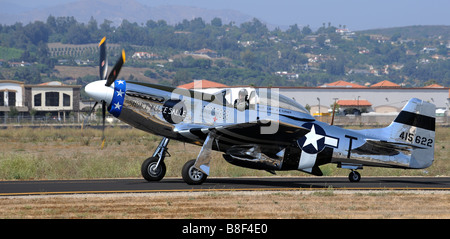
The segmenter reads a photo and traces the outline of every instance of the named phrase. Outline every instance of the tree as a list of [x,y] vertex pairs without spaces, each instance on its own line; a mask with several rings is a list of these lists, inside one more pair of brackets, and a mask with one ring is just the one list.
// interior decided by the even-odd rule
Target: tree
[[36,22],[26,25],[23,29],[24,33],[28,39],[32,44],[36,45],[40,42],[48,42],[50,31],[46,24],[40,21],[36,21]]
[[439,45],[438,50],[438,54],[443,56],[447,56],[448,52],[448,49],[445,44],[441,44],[443,45]]
[[33,108],[32,107],[29,111],[29,113],[32,117],[32,123],[34,123],[35,115],[37,114],[37,110]]
[[87,29],[89,32],[91,40],[92,39],[100,39],[101,37],[98,30],[98,24],[96,20],[95,20],[92,15],[87,25]]
[[256,58],[255,54],[250,51],[250,49],[246,49],[246,51],[245,52],[241,52],[241,59],[246,67],[251,68],[253,69]]
[[191,79],[190,75],[188,70],[184,69],[180,70],[178,70],[175,75],[173,85],[177,86],[178,85],[189,82]]
[[26,67],[19,67],[19,68],[15,73],[13,79],[14,80],[25,82],[27,84],[37,84],[41,83],[41,78],[39,70],[35,67],[33,66],[30,66]]
[[328,74],[335,75],[344,75],[345,73],[345,63],[343,59],[342,58],[338,58],[338,59],[331,61],[327,61],[325,64],[325,68]]
[[204,29],[206,25],[202,18],[198,17],[199,18],[195,18],[191,20],[189,26],[189,30],[193,32],[196,31],[198,31]]
[[57,17],[56,20],[56,32],[60,34],[64,34],[67,33],[69,28],[73,26],[78,24],[74,17],[73,16],[71,17]]
[[104,19],[104,21],[100,26],[100,34],[104,36],[108,36],[112,33],[113,29],[111,26],[111,25],[113,22],[107,19]]
[[325,42],[326,38],[324,35],[319,35],[321,36],[317,37],[316,41],[320,47],[324,47],[325,46]]
[[286,30],[286,33],[290,36],[295,39],[295,38],[299,38],[301,35],[302,34],[297,24],[296,24],[289,26],[289,28],[290,29]]
[[97,22],[93,17],[92,15],[88,23],[87,27],[88,29],[91,33],[97,31],[98,29],[98,25],[97,27],[98,23]]
[[222,20],[219,18],[215,17],[215,18],[211,20],[211,25],[215,27],[221,27],[222,25]]
[[433,85],[433,84],[437,84],[436,80],[432,79],[429,80],[424,82],[424,86]]
[[389,63],[399,62],[399,61],[401,57],[402,53],[399,48],[395,48],[391,50],[387,55],[387,63],[391,64]]
[[10,110],[8,115],[12,117],[15,117],[19,115],[19,112],[15,106],[10,106]]
[[391,40],[392,41],[394,42],[401,38],[401,34],[399,33],[394,33],[396,34],[392,35]]
[[310,29],[309,25],[306,26],[302,28],[302,34],[305,35],[310,35],[312,32],[311,27]]
[[56,60],[49,57],[49,51],[48,46],[47,44],[43,42],[39,42],[37,49],[36,56],[37,59],[36,59],[38,63],[44,64],[49,69],[53,69],[55,65],[55,62]]
[[417,70],[417,65],[415,61],[408,61],[401,70],[403,75],[404,73],[407,76],[411,76],[415,74]]
[[46,24],[50,31],[55,32],[57,31],[57,27],[56,18],[54,16],[50,15],[49,16],[47,19]]
[[65,38],[65,42],[71,44],[85,44],[93,42],[94,41],[90,38],[90,34],[88,30],[84,25],[85,24],[76,24],[71,26],[68,30]]
[[257,19],[255,18],[250,22],[248,22],[242,23],[240,27],[242,32],[244,33],[248,33],[249,34],[254,35],[259,38],[260,37],[268,34],[268,30],[267,26]]

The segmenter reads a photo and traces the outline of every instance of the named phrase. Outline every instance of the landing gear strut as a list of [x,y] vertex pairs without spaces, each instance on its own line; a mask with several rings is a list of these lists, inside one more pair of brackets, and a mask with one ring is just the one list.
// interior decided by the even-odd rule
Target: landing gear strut
[[169,142],[171,140],[165,137],[161,140],[161,141],[159,145],[152,156],[144,161],[141,167],[141,173],[144,178],[148,181],[159,181],[165,176],[166,172],[166,166],[164,162],[164,159],[166,155],[167,152],[168,155],[167,146]]
[[[182,172],[182,177],[184,181],[188,184],[193,185],[199,185],[203,183],[206,179],[209,174],[210,155],[212,150],[212,145],[215,136],[215,132],[210,132],[207,137],[197,158],[197,159],[188,161],[183,167]],[[164,160],[166,153],[170,155],[167,150],[167,146],[170,140],[170,139],[164,137],[156,149],[152,157],[149,158],[144,161],[141,167],[141,173],[144,178],[148,181],[160,181],[165,176],[166,172],[166,166]]]
[[213,142],[216,135],[215,131],[211,131],[206,138],[201,149],[197,159],[188,161],[183,167],[182,172],[182,177],[185,182],[190,185],[199,185],[203,183],[206,179],[209,174],[210,168],[210,163],[212,147]]

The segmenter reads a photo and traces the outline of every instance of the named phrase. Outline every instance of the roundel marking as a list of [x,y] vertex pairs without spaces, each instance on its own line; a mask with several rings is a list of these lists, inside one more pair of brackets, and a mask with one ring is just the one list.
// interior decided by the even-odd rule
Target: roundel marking
[[320,152],[325,148],[326,144],[325,145],[325,140],[327,136],[324,129],[320,126],[316,124],[312,123],[307,123],[302,126],[311,130],[311,131],[299,139],[298,140],[297,142],[300,148],[305,152],[311,154],[316,154]]

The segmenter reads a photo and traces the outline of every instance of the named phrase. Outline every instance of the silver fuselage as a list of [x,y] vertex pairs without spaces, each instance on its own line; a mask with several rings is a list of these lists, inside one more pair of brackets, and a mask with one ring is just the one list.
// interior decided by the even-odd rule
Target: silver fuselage
[[[96,85],[95,90],[96,100],[104,100],[108,103],[110,112],[123,122],[149,133],[202,146],[208,134],[213,130],[216,135],[211,149],[226,153],[224,157],[229,163],[251,168],[270,170],[299,170],[318,175],[322,174],[314,169],[326,163],[336,163],[342,168],[357,169],[366,166],[374,166],[408,168],[419,168],[428,167],[428,163],[414,162],[410,160],[414,142],[409,142],[405,138],[405,143],[385,144],[393,139],[401,141],[399,131],[386,128],[371,130],[354,130],[344,129],[315,120],[304,108],[294,101],[274,92],[257,91],[246,108],[239,108],[226,98],[227,91],[220,91],[216,94],[208,94],[197,91],[137,82],[126,82],[125,89],[116,82],[101,94]],[[421,138],[434,139],[434,128],[432,133],[421,134]],[[423,144],[416,147],[428,152],[427,143]],[[95,91],[92,85],[85,88],[88,93]]]

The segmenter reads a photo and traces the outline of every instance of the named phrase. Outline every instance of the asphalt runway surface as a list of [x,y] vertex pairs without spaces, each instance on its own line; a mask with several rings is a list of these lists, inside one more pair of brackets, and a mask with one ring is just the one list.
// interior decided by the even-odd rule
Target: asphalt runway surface
[[282,190],[312,190],[316,189],[357,190],[450,190],[450,177],[363,177],[359,183],[350,183],[347,177],[256,177],[254,178],[208,178],[204,184],[200,185],[188,185],[180,178],[170,178],[164,179],[159,182],[148,182],[143,179],[104,179],[82,180],[48,180],[26,181],[0,181],[0,196],[27,195],[45,195],[68,194],[101,193],[128,193],[161,192],[191,192],[214,191],[241,191]]

